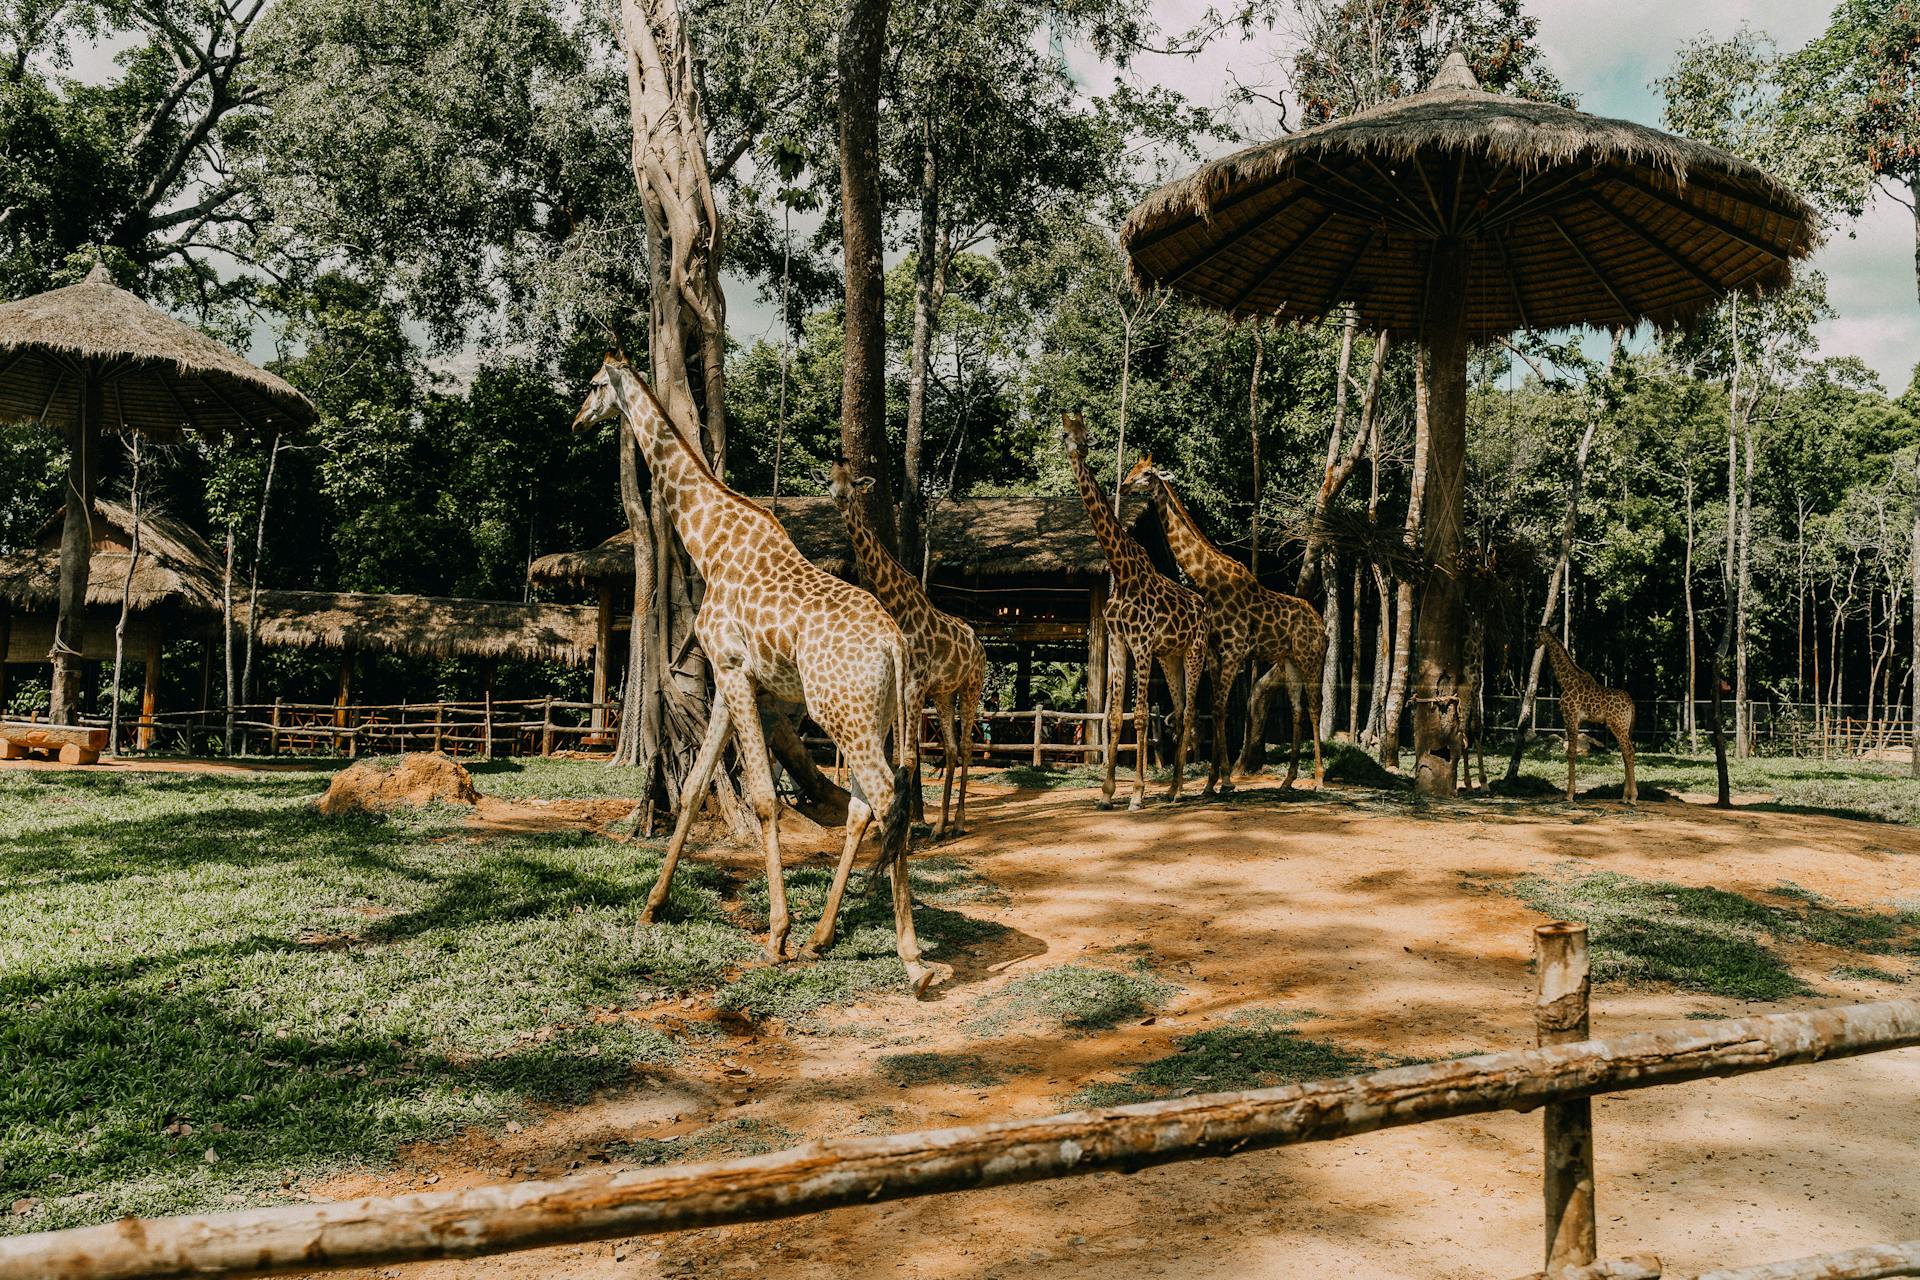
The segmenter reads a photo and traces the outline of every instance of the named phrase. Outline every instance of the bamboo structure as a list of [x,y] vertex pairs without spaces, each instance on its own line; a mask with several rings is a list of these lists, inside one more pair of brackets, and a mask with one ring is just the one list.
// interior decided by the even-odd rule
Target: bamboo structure
[[[253,1276],[496,1253],[554,1244],[797,1216],[836,1207],[1177,1162],[1343,1137],[1452,1117],[1534,1108],[1610,1093],[1734,1075],[1920,1045],[1920,999],[1771,1015],[1384,1070],[1363,1076],[874,1138],[827,1139],[765,1156],[493,1187],[151,1220],[128,1218],[104,1225],[0,1239],[0,1280],[130,1280],[134,1277]],[[1901,1274],[1883,1270],[1780,1273],[1837,1277]]]

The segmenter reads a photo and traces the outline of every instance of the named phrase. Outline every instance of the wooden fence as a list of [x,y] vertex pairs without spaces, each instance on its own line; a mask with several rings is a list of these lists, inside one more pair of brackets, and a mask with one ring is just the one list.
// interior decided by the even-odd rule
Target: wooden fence
[[[233,711],[238,750],[244,754],[338,755],[385,754],[431,750],[466,757],[549,755],[560,749],[611,748],[621,704],[543,698],[379,704],[300,703],[276,700],[272,703],[237,705]],[[152,717],[155,745],[179,744],[181,735],[203,738],[224,733],[225,710],[164,713]],[[128,735],[140,726],[122,726]]]
[[[873,1138],[826,1139],[765,1156],[471,1189],[100,1225],[0,1239],[0,1280],[131,1280],[135,1277],[256,1276],[500,1253],[552,1245],[796,1216],[844,1206],[1222,1156],[1502,1110],[1544,1111],[1545,1268],[1530,1280],[1679,1280],[1652,1256],[1599,1261],[1590,1099],[1597,1095],[1736,1075],[1920,1045],[1920,999],[1863,1004],[1585,1040],[1589,990],[1585,925],[1553,924],[1536,929],[1536,1048],[1386,1070],[1362,1076]],[[1799,1260],[1703,1273],[1694,1280],[1846,1280],[1920,1274],[1920,1240]],[[1913,1131],[1890,1115],[1888,1135]]]

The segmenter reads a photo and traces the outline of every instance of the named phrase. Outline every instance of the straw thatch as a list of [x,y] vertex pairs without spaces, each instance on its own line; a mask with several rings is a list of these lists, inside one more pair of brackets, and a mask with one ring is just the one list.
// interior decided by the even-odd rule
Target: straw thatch
[[[1015,496],[953,498],[940,503],[929,516],[928,533],[934,581],[971,581],[1029,577],[1058,579],[1061,586],[1084,586],[1105,578],[1107,565],[1078,496]],[[828,497],[781,497],[776,514],[799,550],[821,569],[852,581],[855,576],[854,558],[841,518]],[[633,577],[631,533],[624,530],[595,547],[549,554],[533,561],[528,574],[534,582],[578,586],[631,584]],[[1128,496],[1123,505],[1123,517],[1131,526],[1146,508],[1144,499]],[[770,508],[770,499],[754,499]]]
[[580,666],[590,662],[596,642],[596,611],[585,607],[393,594],[274,590],[260,592],[257,637],[263,647],[311,648],[351,652],[384,652],[416,657],[558,661]]
[[114,285],[104,267],[96,265],[85,281],[0,306],[0,422],[36,421],[63,428],[79,420],[82,385],[91,369],[101,383],[103,425],[130,428],[166,441],[189,429],[215,438],[239,432],[268,433],[305,427],[316,416],[314,406],[293,387],[205,335]]
[[[143,510],[140,516],[140,550],[129,597],[130,608],[137,612],[168,605],[196,614],[217,614],[221,608],[223,569],[219,558],[197,532],[170,516]],[[41,528],[35,546],[0,557],[0,597],[25,610],[56,608],[59,578],[58,549],[63,511]],[[117,502],[96,500],[86,604],[92,607],[118,609],[125,583],[132,528],[132,511]]]
[[1216,160],[1150,194],[1130,215],[1119,234],[1137,280],[1162,283],[1235,314],[1276,313],[1311,318],[1350,302],[1367,326],[1412,332],[1420,317],[1428,244],[1444,234],[1472,244],[1467,330],[1480,335],[1581,324],[1678,323],[1732,291],[1774,288],[1788,280],[1790,261],[1812,248],[1815,215],[1802,199],[1763,170],[1715,148],[1626,121],[1596,117],[1561,106],[1481,92],[1458,52],[1428,90]]

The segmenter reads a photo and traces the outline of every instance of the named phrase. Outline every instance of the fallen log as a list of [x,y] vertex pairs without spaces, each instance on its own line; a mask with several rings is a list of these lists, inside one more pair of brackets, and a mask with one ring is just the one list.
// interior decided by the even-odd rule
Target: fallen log
[[150,1220],[126,1219],[105,1225],[0,1239],[0,1280],[130,1280],[135,1277],[262,1275],[503,1252],[539,1246],[794,1216],[842,1206],[1166,1163],[1341,1137],[1440,1119],[1504,1110],[1529,1111],[1548,1103],[1920,1045],[1920,999],[1765,1016],[1391,1069],[1364,1076],[875,1138],[823,1140],[774,1154],[715,1162],[455,1191]]
[[1920,1276],[1920,1240],[1865,1247],[1794,1260],[1711,1271],[1695,1276],[1692,1280],[1881,1280],[1888,1277]]
[[30,751],[45,751],[55,754],[64,764],[94,764],[107,744],[108,732],[105,728],[34,722],[0,722],[0,759],[21,759]]
[[1631,1255],[1624,1258],[1598,1261],[1582,1265],[1570,1265],[1530,1274],[1522,1280],[1661,1280],[1662,1273],[1660,1259],[1651,1255]]

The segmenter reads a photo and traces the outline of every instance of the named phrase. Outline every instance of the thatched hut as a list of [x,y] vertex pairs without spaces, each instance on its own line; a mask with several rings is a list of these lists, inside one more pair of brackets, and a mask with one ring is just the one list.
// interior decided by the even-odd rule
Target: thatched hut
[[277,590],[262,590],[255,612],[256,638],[260,647],[323,650],[339,655],[337,705],[344,709],[350,699],[355,656],[369,652],[420,658],[467,658],[481,662],[483,683],[490,694],[493,665],[501,659],[581,665],[594,662],[598,644],[596,611],[587,607],[402,594]]
[[[145,666],[139,744],[149,746],[157,705],[163,644],[184,639],[210,642],[218,636],[222,599],[222,566],[216,553],[194,530],[168,515],[143,512],[140,517],[140,548],[128,594],[128,649],[143,656]],[[60,548],[65,516],[64,509],[40,528],[34,546],[0,557],[0,707],[6,703],[6,666],[47,664],[57,622],[60,587]],[[94,506],[81,661],[111,661],[114,651],[114,634],[132,546],[133,518],[128,506],[98,498]]]
[[[1034,656],[1087,661],[1089,708],[1104,704],[1106,562],[1077,496],[1012,495],[948,499],[930,512],[928,593],[936,605],[970,622],[988,649],[1017,662],[1015,706],[1029,706],[1028,673]],[[617,606],[629,603],[633,576],[631,534],[624,530],[594,547],[548,554],[533,561],[528,572],[533,583],[596,591],[601,654],[609,653],[613,634],[629,624]],[[840,516],[827,497],[781,497],[776,508],[769,498],[754,499],[773,510],[800,551],[823,570],[857,582],[853,553]],[[1143,499],[1127,498],[1122,519],[1150,551],[1164,559],[1164,540]],[[609,671],[604,660],[595,664],[595,702],[605,701]]]

